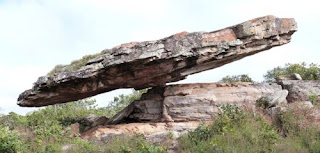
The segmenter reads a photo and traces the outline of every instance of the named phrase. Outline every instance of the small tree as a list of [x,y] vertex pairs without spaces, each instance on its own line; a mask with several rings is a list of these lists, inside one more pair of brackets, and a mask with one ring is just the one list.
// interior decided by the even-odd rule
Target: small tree
[[224,77],[219,81],[227,83],[238,82],[254,82],[247,74],[243,74],[241,75],[237,75],[229,76],[229,75],[225,77]]
[[283,75],[292,75],[295,73],[299,74],[303,80],[319,80],[320,78],[320,67],[318,64],[312,63],[307,66],[307,65],[304,61],[303,63],[297,64],[292,64],[288,63],[283,67],[277,67],[273,69],[268,71],[264,76],[266,82],[275,82],[275,79],[280,76]]
[[101,108],[99,108],[99,111],[104,112],[109,116],[111,117],[122,110],[126,107],[132,102],[136,100],[140,99],[143,93],[146,93],[148,89],[145,89],[141,90],[133,90],[133,92],[131,94],[125,95],[122,94],[116,97],[114,97],[113,101],[111,101],[108,105],[108,106]]

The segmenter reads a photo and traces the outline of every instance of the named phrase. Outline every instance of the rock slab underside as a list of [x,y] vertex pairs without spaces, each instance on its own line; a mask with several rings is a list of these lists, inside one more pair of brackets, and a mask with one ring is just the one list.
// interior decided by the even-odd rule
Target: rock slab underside
[[183,32],[156,41],[134,42],[120,45],[111,49],[103,50],[99,56],[90,60],[83,66],[76,70],[57,73],[53,75],[42,76],[35,82],[33,88],[25,91],[18,97],[18,105],[26,107],[37,107],[74,101],[102,93],[121,88],[132,88],[139,89],[149,87],[163,86],[165,83],[178,81],[183,79],[188,75],[216,68],[228,63],[238,60],[250,55],[278,46],[289,43],[292,35],[297,29],[296,21],[291,18],[277,18],[273,16],[265,16],[244,22],[240,24],[223,29],[211,32],[195,32],[191,33]]

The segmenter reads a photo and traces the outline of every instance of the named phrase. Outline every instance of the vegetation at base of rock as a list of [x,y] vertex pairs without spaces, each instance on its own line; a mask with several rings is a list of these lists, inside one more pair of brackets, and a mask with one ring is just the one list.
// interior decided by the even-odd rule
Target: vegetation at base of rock
[[102,152],[112,152],[116,153],[120,152],[127,153],[164,153],[167,151],[166,147],[165,147],[158,145],[152,144],[146,141],[146,140],[143,135],[139,134],[132,134],[134,135],[120,136],[110,140],[106,140],[102,143],[109,145],[104,145],[101,149]]
[[83,66],[85,66],[86,63],[90,60],[103,54],[101,53],[103,52],[99,53],[98,53],[90,55],[86,55],[81,58],[82,59],[72,61],[69,65],[64,65],[60,64],[55,66],[48,74],[50,76],[54,76],[54,74],[64,72],[68,72],[76,70]]
[[318,95],[313,93],[314,94],[310,94],[308,98],[309,101],[314,105],[318,105],[320,102],[320,97],[319,99]]
[[276,129],[270,125],[265,121],[261,115],[257,115],[250,111],[245,111],[230,105],[226,105],[228,106],[223,107],[223,112],[218,115],[214,120],[214,123],[211,125],[205,125],[199,126],[196,130],[185,135],[181,137],[179,141],[180,145],[181,152],[269,152],[279,139]]
[[228,105],[223,108],[224,112],[220,113],[214,120],[213,124],[209,125],[201,125],[195,130],[179,138],[179,152],[192,152],[196,153],[207,152],[281,152],[320,152],[320,128],[316,126],[315,122],[307,118],[309,110],[304,110],[296,107],[280,114],[273,120],[273,124],[266,122],[265,117],[256,113],[256,112],[240,109],[233,106]]
[[320,129],[319,127],[312,118],[310,118],[311,109],[302,109],[299,107],[292,107],[286,111],[281,113],[274,118],[273,123],[282,137],[281,142],[277,146],[279,152],[289,151],[290,152],[320,152]]
[[221,82],[229,83],[236,82],[254,82],[252,78],[250,78],[247,74],[243,74],[241,75],[236,75],[223,77],[220,81]]
[[266,97],[263,97],[259,98],[256,102],[256,106],[260,107],[264,109],[266,109],[268,106],[268,104],[265,98]]
[[[111,143],[102,145],[95,141],[86,141],[82,140],[78,137],[73,138],[71,129],[67,127],[74,123],[78,123],[83,124],[81,120],[91,114],[102,115],[109,117],[111,117],[135,100],[139,99],[143,93],[144,93],[148,90],[146,89],[138,91],[135,91],[131,94],[118,96],[107,106],[98,108],[94,99],[87,99],[69,103],[48,106],[43,109],[28,113],[25,117],[12,112],[7,115],[0,116],[0,152],[20,152],[24,153],[35,152],[44,153],[48,152],[53,153],[61,153],[63,146],[71,145],[69,152],[85,153],[90,152],[108,152],[108,150],[118,152],[114,146],[116,145],[125,147],[123,151],[153,153],[158,153],[165,152],[165,147],[157,146],[147,142],[142,136],[133,136],[122,138],[117,141]],[[127,145],[122,144],[126,140],[129,144]]]
[[303,80],[319,80],[320,78],[320,65],[313,63],[312,63],[308,65],[304,62],[303,62],[299,64],[294,64],[286,63],[284,67],[280,67],[280,66],[268,71],[264,76],[266,82],[275,82],[277,77],[281,76],[282,75],[292,75],[295,73],[299,74]]

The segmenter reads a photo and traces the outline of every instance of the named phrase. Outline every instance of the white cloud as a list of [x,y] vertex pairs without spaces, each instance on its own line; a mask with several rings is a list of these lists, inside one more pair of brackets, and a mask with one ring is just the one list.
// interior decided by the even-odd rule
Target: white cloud
[[22,108],[20,107],[16,104],[18,96],[23,91],[32,87],[32,83],[36,81],[36,78],[44,74],[48,70],[44,67],[31,65],[26,65],[14,66],[6,65],[2,62],[0,62],[0,71],[4,73],[0,76],[1,83],[0,90],[0,108],[1,108],[3,112],[7,113],[11,111],[13,111],[17,112],[21,114],[25,114],[26,112],[34,110],[35,109],[26,108]]

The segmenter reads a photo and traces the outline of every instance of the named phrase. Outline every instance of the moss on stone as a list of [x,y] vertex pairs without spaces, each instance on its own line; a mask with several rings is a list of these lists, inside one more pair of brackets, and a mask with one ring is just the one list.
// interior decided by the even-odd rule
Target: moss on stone
[[72,61],[69,65],[64,65],[60,64],[55,66],[47,75],[50,76],[54,76],[56,73],[67,72],[73,71],[78,69],[83,66],[85,66],[88,61],[99,56],[103,54],[104,53],[96,53],[98,54],[86,55],[84,56],[80,59]]

